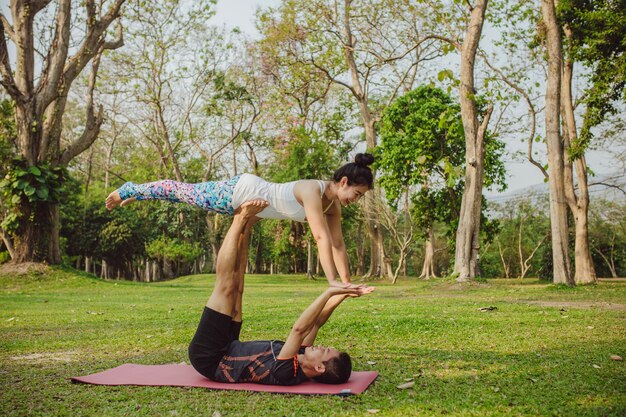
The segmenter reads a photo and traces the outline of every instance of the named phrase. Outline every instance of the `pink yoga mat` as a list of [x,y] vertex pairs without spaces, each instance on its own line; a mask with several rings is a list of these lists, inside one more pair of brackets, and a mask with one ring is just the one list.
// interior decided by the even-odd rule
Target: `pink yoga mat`
[[329,394],[342,395],[361,394],[376,378],[379,374],[373,371],[357,372],[352,372],[351,376],[347,383],[337,385],[325,384],[308,381],[296,386],[278,386],[249,383],[220,383],[212,381],[197,373],[192,366],[182,364],[160,365],[147,365],[125,364],[108,370],[90,375],[71,378],[72,382],[79,382],[100,385],[124,385],[201,387],[213,389],[236,390],[263,392],[297,394]]

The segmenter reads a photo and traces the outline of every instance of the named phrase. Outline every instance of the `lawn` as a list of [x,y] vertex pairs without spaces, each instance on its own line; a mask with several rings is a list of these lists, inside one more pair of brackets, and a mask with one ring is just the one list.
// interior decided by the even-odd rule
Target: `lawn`
[[[381,281],[374,295],[346,301],[319,335],[318,342],[350,351],[355,370],[377,370],[381,375],[365,393],[353,397],[280,395],[168,387],[112,387],[71,384],[68,377],[97,372],[126,363],[159,364],[187,362],[187,347],[214,281],[214,275],[193,276],[152,284],[100,280],[76,271],[56,268],[40,274],[0,276],[0,415],[5,416],[303,416],[351,415],[374,416],[622,416],[626,415],[626,362],[611,359],[611,354],[626,358],[626,282],[603,282],[595,286],[566,288],[535,280],[495,280],[463,287],[450,281],[405,279],[394,286]],[[243,339],[284,339],[297,315],[326,287],[322,281],[310,281],[302,276],[250,276],[246,278]],[[414,383],[404,390],[397,387],[408,382]],[[484,307],[496,307],[490,311],[480,311]]]

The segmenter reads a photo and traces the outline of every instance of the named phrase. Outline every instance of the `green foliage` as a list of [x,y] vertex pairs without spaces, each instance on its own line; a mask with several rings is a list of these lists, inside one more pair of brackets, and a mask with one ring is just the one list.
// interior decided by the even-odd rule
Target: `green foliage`
[[589,222],[589,238],[590,248],[596,272],[599,277],[614,277],[612,276],[622,277],[626,276],[626,218],[624,214],[626,211],[626,202],[622,201],[608,201],[596,198],[592,200],[591,204]]
[[[380,127],[380,145],[375,151],[380,174],[379,182],[385,191],[389,203],[397,207],[399,197],[407,190],[420,189],[411,192],[412,218],[424,234],[437,221],[447,224],[447,235],[452,240],[457,225],[463,188],[465,159],[465,139],[459,105],[453,102],[452,98],[441,90],[430,86],[421,86],[398,99],[384,111]],[[502,160],[505,144],[489,135],[485,137],[485,186],[504,186],[505,170]],[[482,223],[487,236],[491,236],[497,229],[497,223],[489,223],[484,215]],[[478,105],[481,110],[485,107],[484,100],[479,99]]]
[[192,243],[186,242],[176,239],[168,239],[162,235],[148,244],[146,248],[146,253],[151,257],[155,259],[165,259],[177,262],[181,261],[186,262],[192,262],[198,258],[203,252],[203,250],[197,242]]
[[284,148],[280,148],[276,149],[275,159],[276,163],[271,165],[268,174],[269,179],[276,182],[283,182],[294,181],[302,179],[322,179],[331,177],[338,164],[338,159],[335,149],[331,146],[329,142],[318,137],[316,133],[307,131],[304,127],[296,127],[291,132],[291,138]]
[[13,158],[6,169],[4,178],[0,182],[0,193],[4,198],[5,203],[9,209],[9,213],[4,219],[1,226],[5,231],[11,233],[16,232],[20,219],[25,215],[20,206],[27,204],[34,206],[43,202],[59,203],[66,194],[63,185],[67,175],[67,170],[60,166],[52,166],[46,163],[35,166],[30,165],[23,158]]
[[606,117],[617,112],[616,101],[626,102],[626,0],[563,0],[558,3],[559,20],[571,30],[571,39],[566,37],[566,45],[573,59],[582,63],[589,71],[589,86],[584,90],[583,100],[587,107],[578,140],[572,144],[570,154],[572,159],[577,159],[583,154],[593,136],[591,129],[604,121]]
[[[502,205],[494,204],[491,209],[499,224],[498,230],[495,231],[493,241],[486,249],[481,259],[481,267],[483,276],[490,278],[506,276],[505,263],[508,270],[508,278],[520,277],[521,272],[520,262],[527,260],[532,253],[539,246],[532,258],[528,261],[529,269],[525,272],[525,276],[537,276],[544,267],[544,254],[548,249],[549,218],[541,204],[527,200],[521,200]],[[524,258],[520,261],[520,249]],[[551,268],[548,273],[552,272]]]
[[382,174],[379,181],[386,193],[390,203],[395,204],[406,188],[415,185],[422,185],[431,181],[437,176],[448,186],[457,182],[461,172],[456,168],[463,164],[464,138],[459,106],[453,103],[452,99],[439,89],[427,86],[421,86],[398,99],[384,111],[380,127],[380,146],[376,149],[377,166]]

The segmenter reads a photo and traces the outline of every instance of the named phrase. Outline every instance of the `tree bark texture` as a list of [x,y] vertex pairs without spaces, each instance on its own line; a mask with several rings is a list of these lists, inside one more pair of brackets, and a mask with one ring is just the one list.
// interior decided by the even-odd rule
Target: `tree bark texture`
[[474,73],[475,59],[481,35],[488,1],[484,0],[478,0],[471,9],[469,25],[461,49],[460,88],[461,113],[464,130],[466,147],[466,160],[465,187],[461,204],[459,224],[456,237],[454,273],[458,274],[457,281],[462,282],[474,279],[478,272],[481,203],[484,172],[484,137],[492,111],[490,106],[484,117],[483,122],[479,124],[474,83]]
[[560,284],[575,285],[571,272],[568,243],[567,204],[565,194],[563,148],[560,131],[560,103],[562,52],[560,33],[556,17],[554,0],[542,0],[541,7],[543,19],[546,31],[546,45],[548,56],[548,76],[546,90],[546,104],[545,108],[546,130],[546,138],[548,154],[550,201],[550,213],[553,259],[553,281]]

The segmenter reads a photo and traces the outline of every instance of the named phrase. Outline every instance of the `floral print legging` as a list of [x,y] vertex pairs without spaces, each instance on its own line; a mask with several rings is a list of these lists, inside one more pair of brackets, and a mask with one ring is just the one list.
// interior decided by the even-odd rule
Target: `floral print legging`
[[179,182],[171,180],[164,180],[142,184],[136,184],[128,182],[118,189],[119,194],[122,200],[134,197],[138,200],[148,200],[153,199],[164,200],[174,202],[184,202],[201,208],[207,210],[223,214],[234,215],[234,208],[232,204],[233,194],[234,188],[241,176],[236,176],[230,179],[221,181],[214,181],[191,184]]

